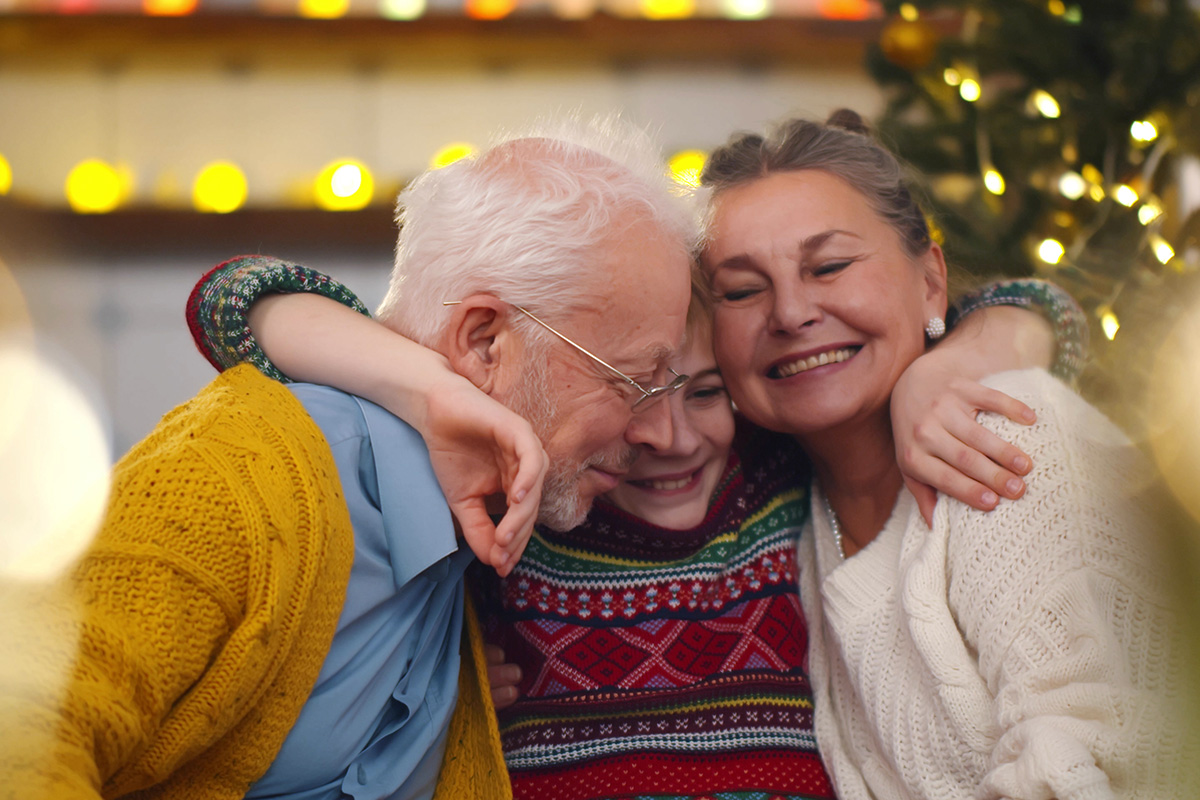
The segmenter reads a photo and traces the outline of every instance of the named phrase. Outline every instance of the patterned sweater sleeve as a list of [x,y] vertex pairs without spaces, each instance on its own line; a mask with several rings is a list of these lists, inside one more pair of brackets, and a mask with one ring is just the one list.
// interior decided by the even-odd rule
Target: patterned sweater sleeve
[[186,308],[187,323],[197,348],[219,372],[242,363],[251,363],[269,378],[284,382],[291,381],[271,361],[255,339],[248,323],[248,311],[255,301],[266,294],[307,292],[323,295],[370,317],[369,312],[353,292],[337,281],[317,271],[269,256],[249,255],[233,258],[216,266],[199,280],[189,296]]
[[1069,383],[1073,383],[1080,373],[1086,361],[1090,331],[1085,313],[1070,294],[1053,283],[1038,279],[1012,279],[995,281],[959,298],[949,310],[947,322],[951,327],[974,311],[991,306],[1010,305],[1024,307],[1039,313],[1051,324],[1056,338],[1056,357],[1050,368],[1051,374]]
[[1149,471],[1130,442],[1101,414],[1043,371],[1028,370],[995,375],[988,384],[1030,404],[1038,412],[1038,423],[1028,428],[988,414],[988,426],[1030,454],[1036,467],[1026,497],[985,514],[955,503],[940,503],[933,526],[948,525],[949,602],[962,634],[978,655],[978,671],[990,691],[995,740],[989,769],[975,795],[980,798],[1054,797],[1063,800],[1176,797],[1187,762],[1183,722],[1171,715],[1180,698],[1172,682],[1180,675],[1168,601],[1162,593],[1150,516],[1137,495]]

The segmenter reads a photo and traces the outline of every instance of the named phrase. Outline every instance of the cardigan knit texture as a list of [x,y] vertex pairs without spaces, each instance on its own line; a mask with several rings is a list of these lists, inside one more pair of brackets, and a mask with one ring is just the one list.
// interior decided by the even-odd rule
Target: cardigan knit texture
[[673,798],[830,798],[833,794],[814,745],[811,695],[804,667],[806,629],[797,591],[796,541],[807,514],[806,463],[792,441],[741,425],[738,442],[703,523],[692,530],[665,530],[599,501],[584,524],[564,534],[537,528],[522,559],[507,578],[480,580],[485,638],[500,645],[524,673],[518,701],[499,712],[501,735],[515,797],[531,799],[640,797]]
[[[292,393],[247,366],[224,373],[194,399],[173,411],[117,464],[108,509],[99,534],[65,585],[32,589],[26,616],[55,624],[15,626],[26,638],[6,644],[39,653],[50,668],[0,696],[5,731],[0,736],[0,796],[38,800],[131,796],[165,798],[239,798],[270,765],[311,690],[335,630],[353,556],[353,534],[330,451],[321,434]],[[477,624],[469,618],[460,689],[438,791],[440,797],[508,797],[495,734]],[[54,665],[66,668],[65,687],[54,687]]]
[[1187,734],[1172,714],[1180,699],[1175,688],[1180,676],[1171,618],[1151,544],[1155,534],[1135,497],[1152,472],[1112,424],[1070,390],[1039,369],[996,375],[984,382],[1032,406],[1038,423],[1027,427],[989,413],[980,417],[986,426],[1030,455],[1034,466],[1024,498],[983,513],[945,496],[939,498],[930,530],[906,489],[877,539],[843,562],[818,495],[800,550],[802,599],[810,624],[810,674],[814,685],[818,742],[840,797],[850,800],[917,798],[1057,798],[1061,800],[1186,797]]

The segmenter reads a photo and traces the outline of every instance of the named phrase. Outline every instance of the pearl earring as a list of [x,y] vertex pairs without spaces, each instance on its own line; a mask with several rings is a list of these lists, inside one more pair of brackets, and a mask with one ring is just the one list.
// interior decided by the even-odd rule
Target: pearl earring
[[941,338],[946,332],[946,326],[944,320],[940,317],[935,316],[927,321],[924,330],[929,339],[935,341]]

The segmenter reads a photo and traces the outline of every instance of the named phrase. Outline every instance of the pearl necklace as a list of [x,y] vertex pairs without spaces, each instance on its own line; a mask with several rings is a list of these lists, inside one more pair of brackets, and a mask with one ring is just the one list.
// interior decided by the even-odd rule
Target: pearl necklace
[[838,516],[833,509],[827,496],[822,491],[822,497],[823,503],[830,525],[837,552],[842,561],[846,559],[843,542],[843,534]]

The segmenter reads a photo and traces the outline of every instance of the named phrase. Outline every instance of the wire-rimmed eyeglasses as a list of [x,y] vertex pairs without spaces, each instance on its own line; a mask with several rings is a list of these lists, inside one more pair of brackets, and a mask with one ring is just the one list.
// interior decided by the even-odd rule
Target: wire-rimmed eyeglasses
[[[687,384],[690,376],[677,373],[668,367],[669,372],[674,376],[670,382],[664,385],[648,387],[608,363],[571,339],[520,305],[509,304],[554,335],[592,360],[638,392],[640,394],[631,405],[633,411],[639,412],[649,407],[662,398],[670,396]],[[445,301],[442,305],[455,305],[462,301]]]

